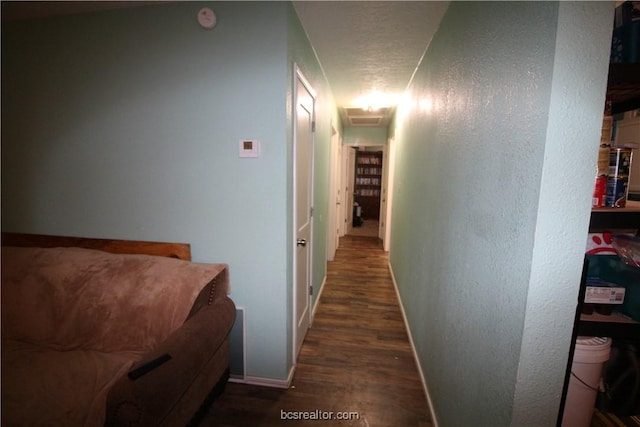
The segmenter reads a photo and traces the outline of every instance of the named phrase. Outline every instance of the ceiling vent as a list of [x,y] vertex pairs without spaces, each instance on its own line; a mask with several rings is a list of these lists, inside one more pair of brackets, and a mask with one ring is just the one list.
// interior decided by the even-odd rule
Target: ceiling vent
[[353,107],[348,107],[341,109],[341,116],[344,126],[348,127],[353,126],[384,127],[388,126],[395,109],[387,107],[371,110]]
[[373,117],[369,118],[363,117],[350,117],[350,124],[353,126],[380,126],[380,123],[382,118],[380,117]]

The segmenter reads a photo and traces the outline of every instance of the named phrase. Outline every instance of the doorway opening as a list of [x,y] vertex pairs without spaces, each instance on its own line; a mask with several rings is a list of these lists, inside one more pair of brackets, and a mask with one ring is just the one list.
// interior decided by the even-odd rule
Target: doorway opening
[[385,155],[383,146],[368,146],[366,147],[354,147],[355,154],[352,166],[353,170],[353,177],[352,186],[353,190],[352,217],[352,222],[347,234],[351,235],[383,238],[385,234],[381,233],[381,219],[384,219],[385,205],[384,207],[386,189],[384,173]]

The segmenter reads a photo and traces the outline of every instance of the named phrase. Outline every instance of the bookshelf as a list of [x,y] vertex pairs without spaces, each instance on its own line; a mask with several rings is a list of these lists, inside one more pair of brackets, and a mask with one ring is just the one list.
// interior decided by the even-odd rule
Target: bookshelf
[[382,183],[382,151],[362,151],[358,150],[356,157],[356,164],[354,188],[354,200],[362,207],[362,219],[379,219],[381,189]]

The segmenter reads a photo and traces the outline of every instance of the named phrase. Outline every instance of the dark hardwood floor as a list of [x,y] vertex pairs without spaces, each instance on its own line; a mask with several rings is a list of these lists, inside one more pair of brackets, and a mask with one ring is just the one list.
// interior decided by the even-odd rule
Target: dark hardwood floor
[[[431,427],[428,405],[421,385],[387,264],[387,257],[378,239],[370,237],[347,236],[342,239],[334,261],[329,263],[326,284],[312,326],[309,330],[300,353],[291,387],[287,390],[277,389],[234,383],[228,383],[224,394],[214,402],[201,425],[226,427],[273,426],[296,426]],[[333,413],[333,419],[298,420],[284,419],[302,415],[305,410],[310,417],[329,418],[329,413]]]

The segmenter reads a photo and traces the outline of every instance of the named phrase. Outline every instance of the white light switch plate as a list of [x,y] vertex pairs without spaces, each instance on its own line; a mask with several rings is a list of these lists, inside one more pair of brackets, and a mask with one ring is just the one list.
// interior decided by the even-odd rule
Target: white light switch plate
[[255,158],[259,157],[260,151],[260,142],[257,140],[239,140],[239,156],[242,158]]

